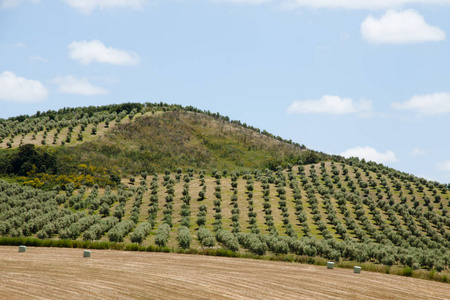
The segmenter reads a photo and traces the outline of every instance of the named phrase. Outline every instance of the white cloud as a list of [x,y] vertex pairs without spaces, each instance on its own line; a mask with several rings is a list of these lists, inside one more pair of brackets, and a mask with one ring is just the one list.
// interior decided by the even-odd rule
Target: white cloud
[[87,41],[75,42],[75,41],[68,45],[69,51],[69,57],[80,62],[80,63],[88,65],[92,62],[96,62],[112,64],[117,65],[134,65],[138,63],[140,59],[136,53],[105,46],[101,41],[97,40],[93,40],[88,42]]
[[0,6],[2,8],[11,8],[15,7],[19,5],[21,1],[19,0],[2,0]]
[[115,77],[110,75],[111,76],[91,76],[90,78],[96,81],[105,82],[103,83],[111,84],[115,84],[120,82],[120,80],[119,79]]
[[329,45],[324,45],[322,46],[317,46],[315,47],[315,51],[321,52],[321,51],[325,52],[329,52],[331,50],[331,46]]
[[450,160],[446,160],[446,161],[441,162],[436,165],[436,169],[439,171],[448,172],[450,172]]
[[312,113],[319,114],[329,114],[338,115],[361,112],[366,112],[371,111],[372,107],[370,100],[361,100],[355,104],[351,98],[341,98],[338,96],[323,95],[321,99],[317,100],[296,100],[288,107],[287,112],[289,114],[308,114]]
[[148,0],[64,0],[68,5],[76,9],[82,13],[87,14],[91,13],[93,10],[98,9],[102,10],[106,9],[121,8],[138,9],[142,9],[147,1]]
[[445,39],[446,35],[444,31],[437,27],[432,26],[426,23],[422,15],[415,11],[410,9],[408,10],[398,11],[390,9],[386,11],[386,13],[378,19],[370,15],[363,21],[360,28],[362,36],[368,41],[374,43],[387,43],[394,44],[415,43],[431,41],[440,41]]
[[16,75],[13,72],[5,71],[0,74],[0,100],[3,100],[15,102],[37,102],[42,100],[47,97],[47,90],[40,81],[27,79]]
[[436,115],[448,113],[450,112],[450,93],[433,93],[435,94],[420,95],[416,95],[404,102],[399,103],[397,102],[391,103],[391,108],[399,110],[410,110],[415,111],[421,114],[430,115]]
[[18,48],[22,48],[26,47],[26,44],[22,42],[18,42],[14,44],[8,44],[4,45],[8,48],[12,48],[14,49]]
[[410,153],[410,155],[414,157],[424,155],[428,152],[427,151],[419,148],[417,148],[413,149]]
[[28,58],[32,61],[47,62],[48,60],[40,56],[36,55],[37,56],[31,56]]
[[397,7],[401,7],[405,5],[412,4],[433,4],[437,5],[450,4],[450,0],[288,0],[282,5],[286,8],[291,9],[306,7],[317,9],[321,8],[342,9],[349,9],[358,10],[362,9],[367,10],[379,10]]
[[246,4],[255,5],[264,3],[273,1],[271,0],[209,0],[212,2],[225,2],[237,4]]
[[95,86],[90,83],[84,78],[76,78],[70,75],[66,76],[56,77],[53,81],[59,85],[59,91],[63,93],[71,94],[90,95],[95,95],[106,94],[108,91],[100,87]]
[[350,34],[346,32],[341,32],[340,35],[340,39],[341,41],[345,41],[349,39],[350,38]]
[[347,158],[352,157],[356,157],[363,158],[368,161],[373,161],[379,163],[385,164],[386,163],[397,162],[398,160],[396,157],[394,151],[388,150],[384,153],[379,152],[375,149],[371,147],[367,147],[357,146],[358,147],[351,148],[346,150],[339,155],[341,155]]
[[[4,9],[11,8],[15,7],[19,5],[24,1],[22,0],[0,0],[0,8]],[[32,3],[38,3],[41,1],[39,0],[28,0]]]

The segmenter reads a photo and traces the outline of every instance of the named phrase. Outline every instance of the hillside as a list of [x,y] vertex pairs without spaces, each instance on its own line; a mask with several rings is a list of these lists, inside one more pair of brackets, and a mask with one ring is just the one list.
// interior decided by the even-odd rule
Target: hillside
[[[124,113],[122,118],[94,137],[71,144],[35,147],[25,145],[2,150],[2,162],[10,165],[10,170],[28,170],[23,177],[4,177],[8,180],[39,187],[54,186],[54,190],[48,191],[0,181],[0,244],[17,244],[124,249],[148,251],[173,251],[277,259],[321,264],[331,259],[343,267],[361,263],[364,269],[448,282],[450,250],[449,186],[421,179],[374,163],[321,154],[228,119],[189,109],[154,109],[148,106],[147,111]],[[34,133],[23,130],[23,139]],[[39,171],[40,166],[54,175]]]
[[[446,213],[449,202],[447,189],[421,181],[399,177],[394,173],[375,172],[364,167],[327,163],[295,168],[290,172],[229,174],[226,179],[217,172],[213,177],[209,174],[178,173],[138,178],[139,183],[128,185],[128,180],[115,191],[108,189],[68,189],[65,193],[45,192],[3,183],[1,187],[1,203],[0,228],[2,236],[66,239],[121,242],[125,245],[134,242],[154,250],[155,245],[172,248],[182,247],[196,249],[223,247],[243,254],[249,252],[257,255],[286,254],[326,258],[341,261],[374,262],[373,270],[379,264],[411,267],[424,276],[423,270],[436,270],[446,272],[449,259],[450,221]],[[332,173],[347,174],[332,178]],[[40,244],[32,239],[31,244]]]
[[149,116],[137,117],[135,121],[121,124],[110,130],[99,138],[65,149],[64,154],[71,157],[75,161],[96,166],[101,166],[111,170],[119,169],[123,174],[138,174],[144,171],[151,173],[168,169],[192,167],[196,169],[202,169],[269,168],[274,169],[277,165],[288,162],[296,163],[302,156],[302,148],[286,143],[224,120],[217,120],[207,115],[177,110]]
[[[286,166],[289,162],[295,164],[300,160],[308,163],[317,162],[330,156],[307,149],[303,146],[274,136],[267,132],[230,119],[219,114],[188,107],[169,105],[163,103],[151,104],[126,103],[122,105],[68,109],[37,114],[33,116],[23,116],[0,121],[0,172],[6,175],[30,176],[30,172],[57,175],[88,174],[95,177],[93,181],[105,186],[105,175],[134,176],[144,172],[150,173],[171,169],[192,167],[196,169],[268,169],[275,170],[278,165]],[[20,149],[33,144],[36,149],[29,149],[24,152],[40,152],[23,156]],[[51,157],[56,162],[50,165],[44,161],[43,156]]]

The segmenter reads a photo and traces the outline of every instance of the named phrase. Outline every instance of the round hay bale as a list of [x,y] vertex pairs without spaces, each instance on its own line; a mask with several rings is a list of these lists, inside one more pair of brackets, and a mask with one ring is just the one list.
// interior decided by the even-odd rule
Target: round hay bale
[[91,257],[91,251],[87,250],[84,250],[83,257],[87,257],[85,258]]
[[327,269],[333,269],[334,267],[334,262],[327,262]]
[[361,267],[357,266],[355,266],[354,269],[354,273],[359,273],[357,274],[361,273]]
[[22,245],[20,245],[19,248],[19,252],[26,252],[26,246]]

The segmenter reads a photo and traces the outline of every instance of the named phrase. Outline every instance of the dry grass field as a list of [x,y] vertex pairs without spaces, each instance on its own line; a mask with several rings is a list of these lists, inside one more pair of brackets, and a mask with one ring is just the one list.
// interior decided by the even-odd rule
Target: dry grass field
[[324,267],[291,263],[256,260],[159,253],[145,253],[104,250],[92,250],[91,258],[83,258],[83,249],[43,248],[28,247],[26,253],[18,253],[18,247],[0,247],[0,299],[450,299],[450,285],[417,279],[367,272],[355,275],[352,270],[344,269],[328,270]]

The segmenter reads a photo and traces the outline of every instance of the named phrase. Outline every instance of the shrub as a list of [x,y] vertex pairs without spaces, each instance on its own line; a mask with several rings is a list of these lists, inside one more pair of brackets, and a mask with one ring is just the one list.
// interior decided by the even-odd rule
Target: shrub
[[184,218],[183,216],[180,222],[180,225],[183,226],[188,227],[189,229],[190,225],[190,220],[189,216],[185,216]]
[[268,248],[266,243],[261,241],[261,240],[257,234],[244,234],[245,237],[243,238],[241,243],[244,247],[248,249],[253,253],[259,255],[264,255]]
[[206,228],[203,226],[201,226],[198,231],[197,234],[200,244],[204,247],[213,247],[215,244],[215,240],[214,236],[211,231]]
[[115,208],[114,213],[114,217],[118,218],[119,220],[120,222],[122,218],[123,217],[125,212],[124,211],[124,207],[121,205],[119,205]]
[[164,223],[160,225],[156,232],[155,241],[156,244],[161,247],[165,247],[167,243],[169,237],[170,231],[170,227],[168,224]]
[[107,204],[105,203],[100,207],[99,212],[103,217],[109,216],[110,212],[110,206]]
[[41,230],[38,232],[37,233],[37,237],[40,239],[44,239],[48,238],[48,235],[45,231]]
[[202,216],[198,217],[196,222],[198,226],[201,226],[206,224],[206,218],[205,216]]
[[117,229],[113,229],[108,232],[108,237],[109,241],[114,242],[122,242],[123,240],[124,235],[123,232],[122,232]]
[[143,222],[145,223],[140,223],[133,232],[130,233],[130,238],[131,242],[141,244],[142,242],[145,238],[150,232],[152,227],[151,224],[147,223]]
[[58,194],[60,195],[57,195],[55,199],[58,204],[60,205],[65,203],[67,199],[68,198],[64,195],[62,194]]
[[413,269],[408,267],[409,268],[404,268],[403,270],[403,274],[402,274],[403,276],[412,277],[413,273]]
[[179,247],[185,249],[189,249],[192,239],[189,229],[185,226],[181,226],[178,230],[178,235],[177,239],[178,241]]
[[239,249],[239,244],[237,239],[231,232],[224,230],[218,230],[217,233],[217,240],[223,244],[227,249],[234,251],[238,251]]
[[108,233],[108,237],[111,242],[122,242],[125,235],[129,233],[135,225],[136,224],[132,221],[128,220],[116,224]]

